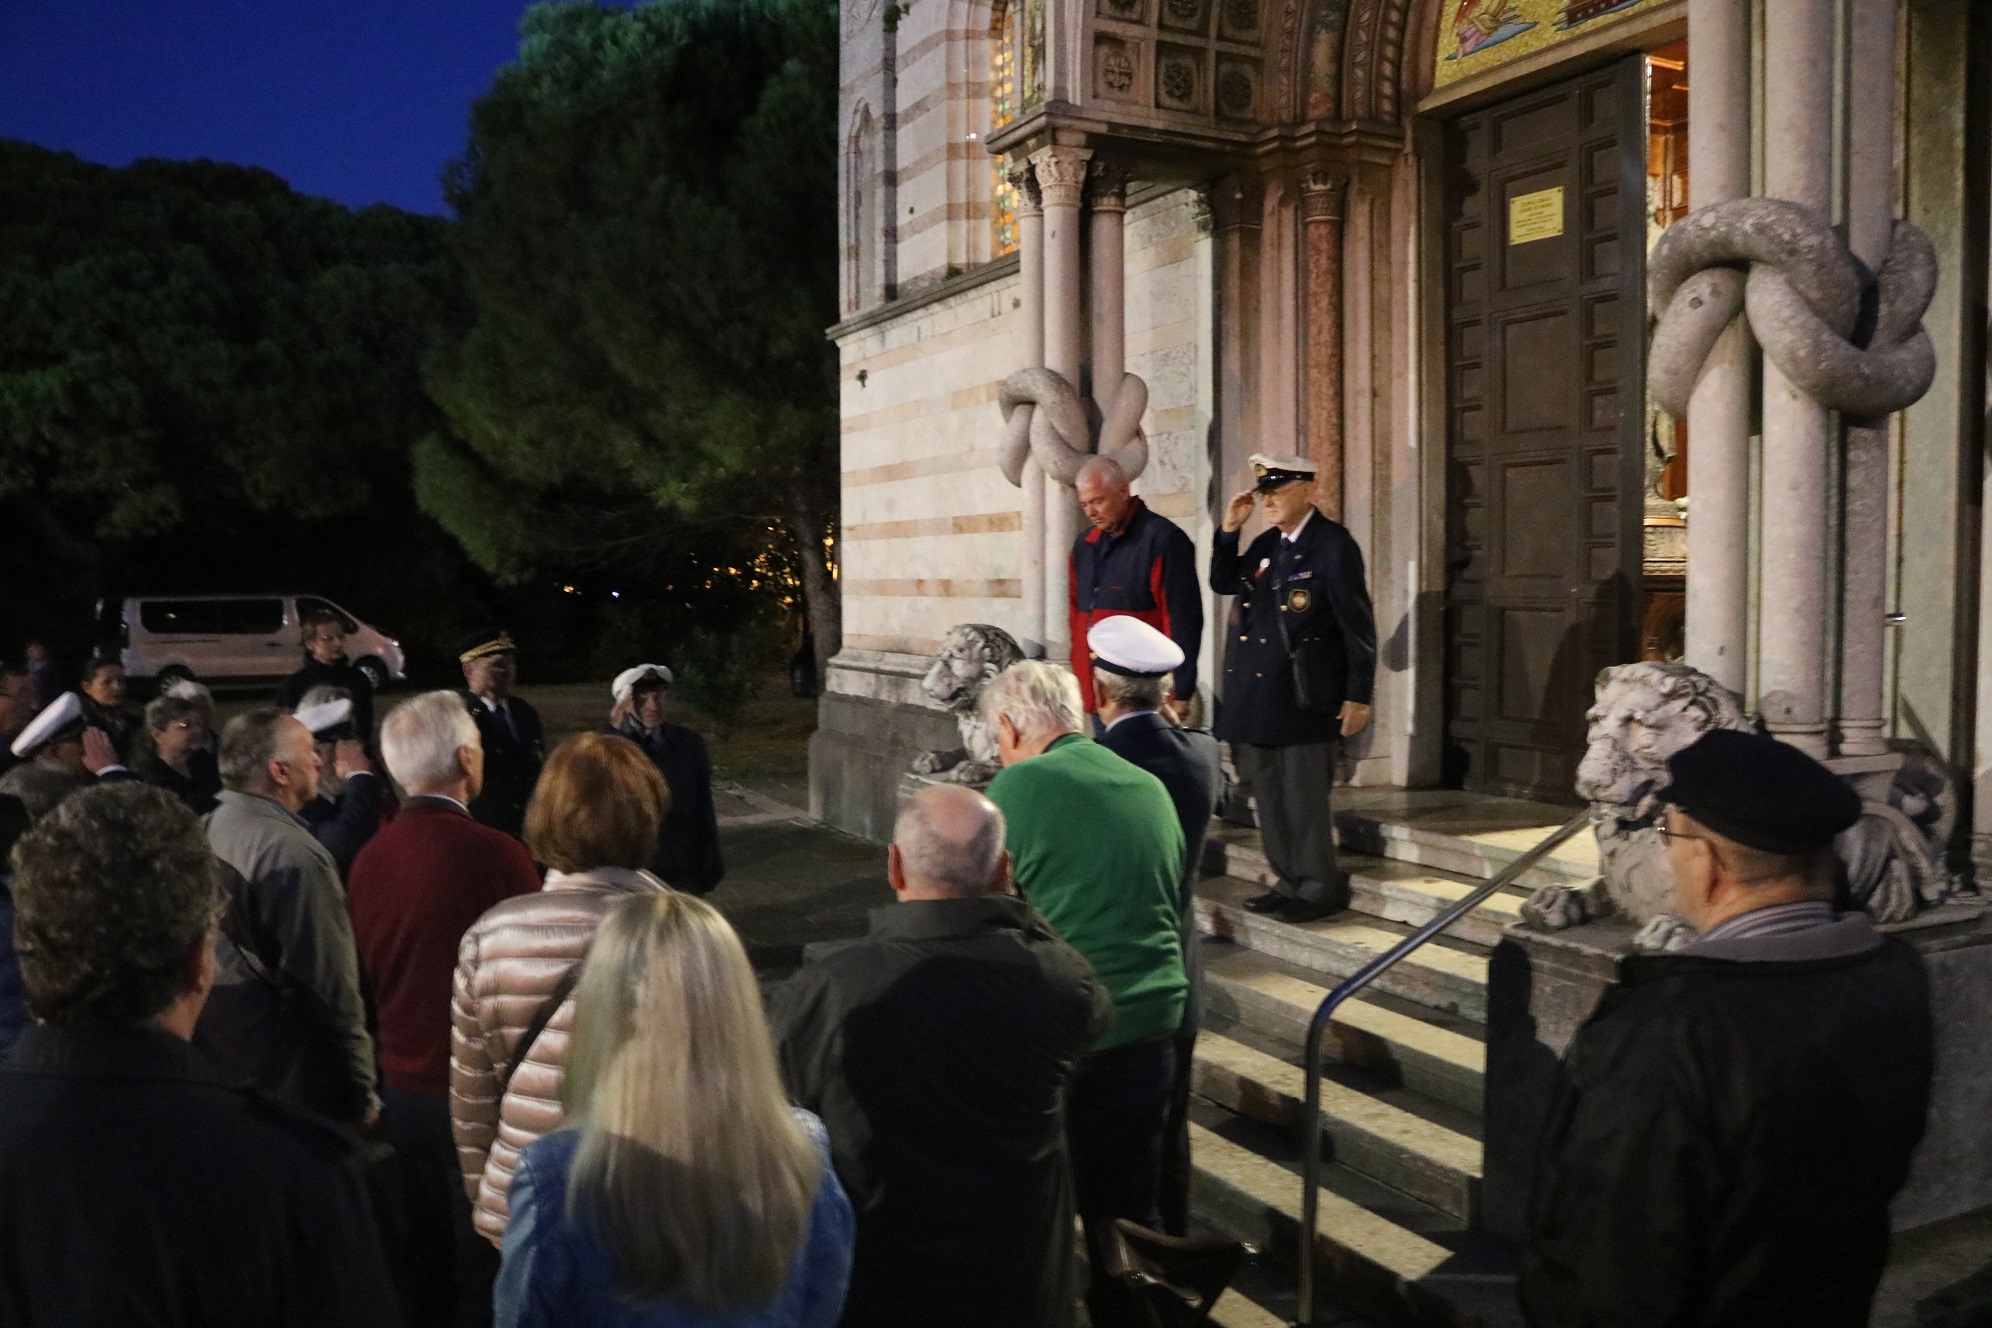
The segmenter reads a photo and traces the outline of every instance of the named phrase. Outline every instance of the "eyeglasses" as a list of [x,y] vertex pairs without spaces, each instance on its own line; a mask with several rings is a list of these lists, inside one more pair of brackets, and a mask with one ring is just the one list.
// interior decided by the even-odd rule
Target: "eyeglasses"
[[1708,842],[1707,837],[1673,829],[1663,821],[1655,825],[1654,829],[1661,835],[1669,840],[1686,840]]

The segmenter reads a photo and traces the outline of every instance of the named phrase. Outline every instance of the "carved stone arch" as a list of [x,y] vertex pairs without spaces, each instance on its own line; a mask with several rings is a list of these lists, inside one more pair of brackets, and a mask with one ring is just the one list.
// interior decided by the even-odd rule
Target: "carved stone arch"
[[1400,122],[1429,87],[1431,62],[1446,0],[1283,0],[1272,40],[1276,114],[1284,122],[1343,119],[1388,123]]

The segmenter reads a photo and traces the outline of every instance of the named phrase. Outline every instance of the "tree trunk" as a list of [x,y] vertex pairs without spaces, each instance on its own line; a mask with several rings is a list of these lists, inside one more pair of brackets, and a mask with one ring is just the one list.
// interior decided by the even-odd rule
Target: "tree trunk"
[[804,599],[808,626],[814,645],[818,686],[827,683],[827,663],[841,649],[842,637],[841,593],[838,582],[830,567],[830,556],[824,542],[831,529],[829,520],[803,495],[797,495],[793,504],[790,526],[800,557]]

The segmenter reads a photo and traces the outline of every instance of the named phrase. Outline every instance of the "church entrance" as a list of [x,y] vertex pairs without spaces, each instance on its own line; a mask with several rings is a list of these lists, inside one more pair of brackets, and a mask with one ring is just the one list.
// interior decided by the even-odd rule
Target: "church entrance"
[[1643,388],[1643,261],[1647,236],[1646,59],[1634,57],[1463,115],[1445,134],[1447,442],[1447,782],[1479,791],[1570,803],[1595,674],[1641,655],[1642,544],[1649,434]]

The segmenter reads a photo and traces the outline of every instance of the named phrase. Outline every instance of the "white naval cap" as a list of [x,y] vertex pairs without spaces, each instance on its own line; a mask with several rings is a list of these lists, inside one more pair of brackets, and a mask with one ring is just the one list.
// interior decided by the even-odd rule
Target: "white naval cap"
[[353,701],[343,698],[297,709],[294,717],[316,736],[335,728],[349,720],[353,710]]
[[1149,624],[1131,616],[1119,615],[1097,621],[1088,631],[1087,644],[1096,666],[1109,672],[1138,677],[1159,676],[1171,673],[1182,666],[1185,656],[1181,648],[1165,634]]
[[1318,465],[1314,460],[1294,454],[1276,454],[1254,453],[1248,459],[1254,473],[1256,489],[1262,491],[1273,489],[1294,481],[1312,480],[1317,476]]
[[646,663],[624,670],[615,677],[612,684],[612,699],[619,704],[625,701],[638,684],[653,679],[660,681],[667,687],[673,683],[673,675],[668,667],[660,664]]
[[10,746],[14,756],[26,758],[50,743],[80,735],[84,726],[82,700],[76,692],[65,692],[36,715],[16,737]]

